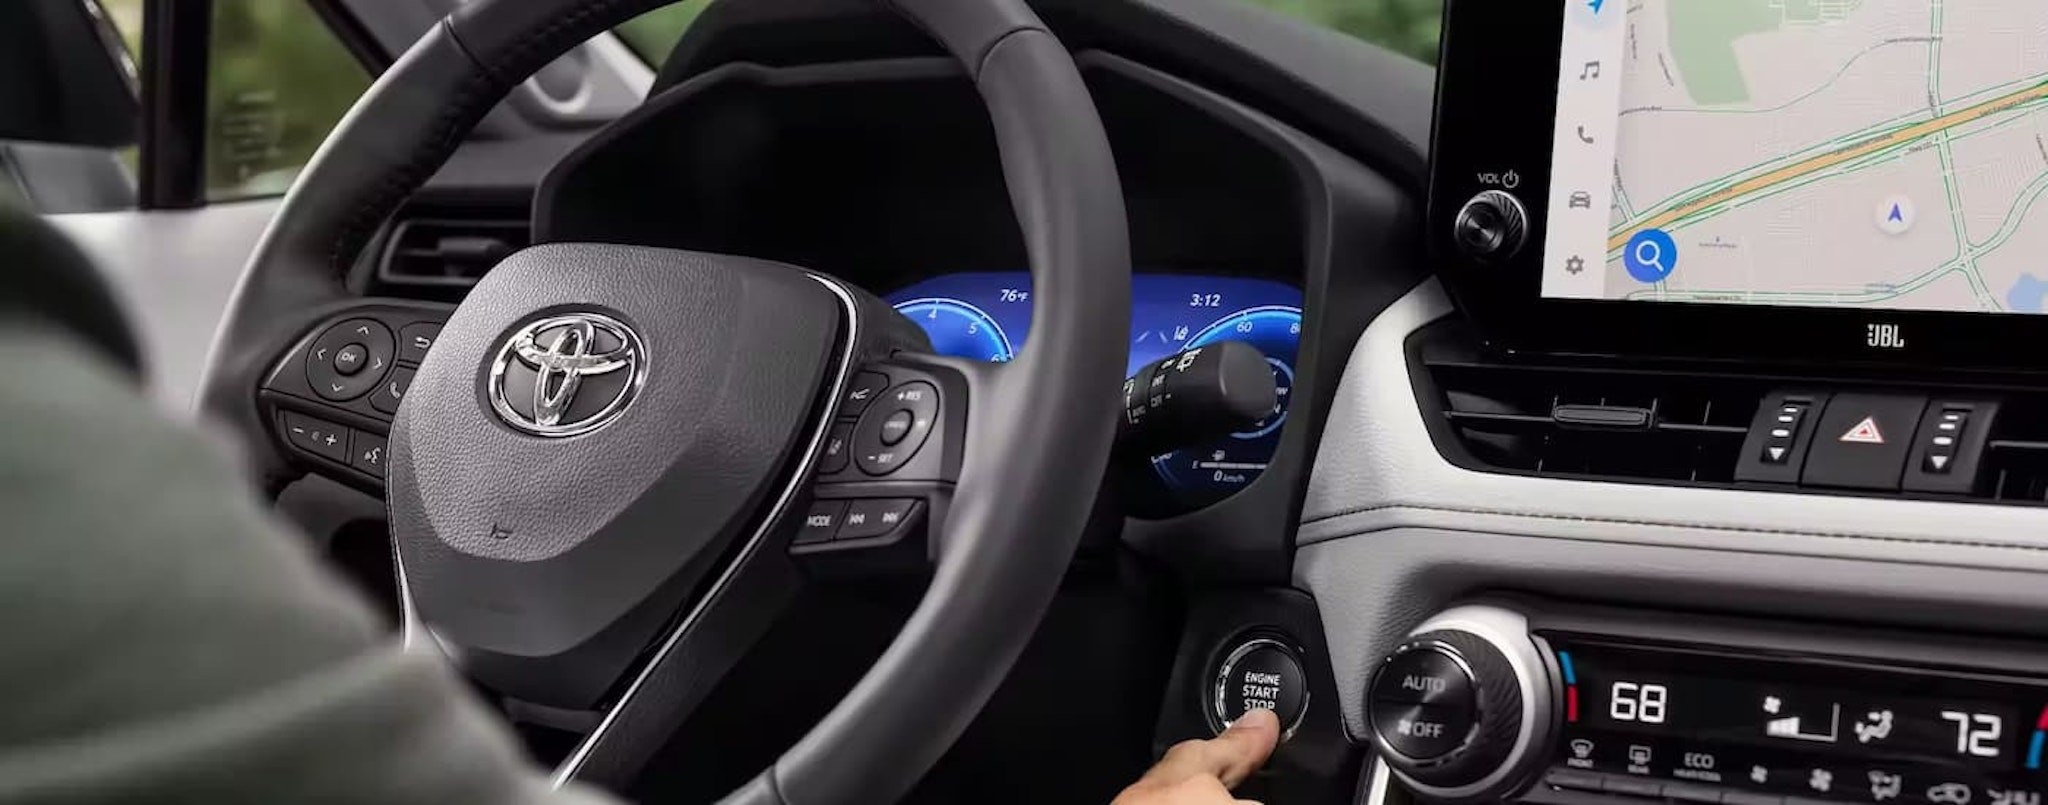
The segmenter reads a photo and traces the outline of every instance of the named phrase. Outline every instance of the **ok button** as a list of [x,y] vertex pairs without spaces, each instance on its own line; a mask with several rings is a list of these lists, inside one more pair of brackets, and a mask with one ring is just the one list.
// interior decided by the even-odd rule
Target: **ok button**
[[353,376],[363,369],[368,353],[366,347],[357,343],[352,343],[343,347],[336,352],[333,360],[336,371],[343,376]]

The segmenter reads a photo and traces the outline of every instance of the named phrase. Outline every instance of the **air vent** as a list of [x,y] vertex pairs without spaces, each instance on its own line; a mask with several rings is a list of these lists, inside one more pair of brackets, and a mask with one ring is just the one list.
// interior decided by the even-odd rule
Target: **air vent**
[[529,225],[524,220],[432,218],[421,217],[402,220],[392,229],[377,278],[383,283],[399,286],[427,286],[439,288],[461,288],[473,286],[481,276],[505,257],[529,244]]
[[1985,454],[1983,475],[1988,482],[1982,491],[1988,497],[2002,502],[2035,503],[2048,502],[2048,394],[2036,393],[2006,397]]
[[1766,389],[1753,383],[1648,372],[1625,372],[1511,365],[1464,359],[1438,358],[1425,360],[1438,399],[1435,406],[1449,434],[1475,468],[1530,474],[1664,482],[1731,483],[1749,423]]
[[[1837,494],[1876,494],[2031,505],[2048,504],[2048,390],[2037,377],[1865,371],[1833,378],[1819,373],[1722,365],[1658,366],[1589,359],[1521,360],[1479,349],[1463,326],[1449,322],[1422,331],[1412,343],[1418,399],[1441,453],[1454,464],[1478,471],[1643,483],[1744,487]],[[1910,491],[1879,493],[1735,479],[1745,442],[1763,400],[1786,390],[1923,396],[1936,405],[1944,400],[1989,402],[1986,416],[1992,424],[1972,488],[1943,492]]]

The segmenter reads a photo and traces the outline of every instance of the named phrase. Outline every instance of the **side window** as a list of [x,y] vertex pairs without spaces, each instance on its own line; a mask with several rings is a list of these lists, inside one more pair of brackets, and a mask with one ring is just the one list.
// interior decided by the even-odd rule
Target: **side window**
[[693,22],[706,6],[706,0],[682,0],[673,4],[647,12],[615,29],[615,33],[637,55],[658,71],[687,27]]
[[[1443,0],[1243,0],[1391,49],[1430,64],[1436,63]],[[647,63],[659,69],[673,45],[706,4],[703,0],[688,0],[648,13],[618,28],[616,32]]]
[[[204,142],[204,200],[222,201],[283,194],[333,127],[369,85],[372,77],[304,0],[213,0],[208,51],[207,103]],[[144,0],[100,0],[133,54],[139,59]]]
[[1437,60],[1443,0],[1245,0],[1252,3],[1300,18],[1317,25],[1336,30],[1431,64]]

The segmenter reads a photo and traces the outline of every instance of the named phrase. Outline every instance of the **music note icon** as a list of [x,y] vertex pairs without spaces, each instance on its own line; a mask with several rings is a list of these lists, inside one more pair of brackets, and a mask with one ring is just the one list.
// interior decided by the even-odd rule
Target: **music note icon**
[[1602,66],[1600,61],[1592,61],[1585,64],[1580,76],[1580,80],[1592,80],[1601,77]]

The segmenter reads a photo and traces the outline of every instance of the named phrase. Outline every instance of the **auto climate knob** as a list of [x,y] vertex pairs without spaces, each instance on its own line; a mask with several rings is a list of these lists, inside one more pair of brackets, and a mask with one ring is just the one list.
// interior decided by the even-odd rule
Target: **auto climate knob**
[[1526,239],[1529,224],[1527,211],[1515,196],[1499,190],[1487,190],[1476,195],[1461,208],[1454,221],[1454,240],[1461,252],[1474,259],[1484,262],[1500,262],[1509,259],[1521,249]]
[[1385,764],[1416,794],[1437,803],[1498,800],[1516,793],[1538,772],[1551,731],[1551,687],[1545,667],[1519,615],[1495,608],[1475,606],[1452,609],[1432,619],[1387,655],[1368,682],[1366,706],[1369,729]]

